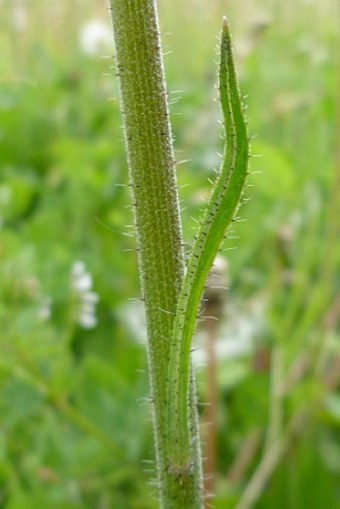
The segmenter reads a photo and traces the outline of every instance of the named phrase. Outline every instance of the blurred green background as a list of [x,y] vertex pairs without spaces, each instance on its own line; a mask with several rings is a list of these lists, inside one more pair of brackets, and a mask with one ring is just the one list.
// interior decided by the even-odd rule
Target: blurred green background
[[[154,484],[153,449],[146,364],[143,310],[140,301],[127,172],[112,56],[112,38],[106,1],[102,0],[0,0],[0,507],[8,509],[112,509],[154,509],[158,507]],[[241,222],[235,225],[222,253],[228,264],[228,290],[216,338],[218,397],[215,508],[340,509],[340,340],[339,336],[340,114],[339,6],[337,0],[171,0],[160,0],[159,10],[177,160],[191,160],[178,166],[184,234],[189,249],[195,224],[192,217],[198,217],[222,150],[216,86],[216,44],[223,13],[228,15],[232,28],[242,90],[247,97],[250,133],[254,136],[247,203],[240,209]],[[203,404],[207,399],[206,331],[203,325],[198,333],[197,371],[199,399]],[[241,501],[246,489],[250,496],[248,502]]]

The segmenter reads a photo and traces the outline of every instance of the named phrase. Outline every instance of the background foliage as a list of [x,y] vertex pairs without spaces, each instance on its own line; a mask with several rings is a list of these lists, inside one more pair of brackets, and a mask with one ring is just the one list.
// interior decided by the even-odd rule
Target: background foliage
[[[139,296],[129,191],[120,117],[111,61],[112,43],[108,12],[104,1],[1,0],[0,121],[0,506],[7,509],[86,508],[152,509],[158,506],[148,482],[153,475],[153,450],[148,401],[143,316]],[[222,14],[228,13],[233,31],[242,89],[248,96],[250,131],[254,134],[250,200],[241,209],[242,219],[225,245],[229,285],[218,341],[218,458],[215,508],[236,507],[250,479],[259,474],[260,461],[278,444],[284,444],[285,454],[274,461],[259,499],[246,506],[261,509],[340,508],[340,446],[339,241],[340,101],[338,44],[339,8],[335,0],[268,1],[159,1],[164,50],[173,52],[165,58],[177,160],[191,160],[178,166],[185,240],[191,245],[193,217],[197,218],[222,146],[216,97],[215,35],[219,32]],[[198,333],[199,398],[206,400],[205,331],[203,326]]]

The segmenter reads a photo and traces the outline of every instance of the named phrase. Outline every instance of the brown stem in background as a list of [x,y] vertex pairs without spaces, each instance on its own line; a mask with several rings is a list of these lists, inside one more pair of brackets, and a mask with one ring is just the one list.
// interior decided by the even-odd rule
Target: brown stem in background
[[206,335],[207,380],[207,390],[206,394],[207,408],[203,418],[204,438],[204,453],[205,458],[204,465],[204,492],[205,508],[210,507],[210,500],[215,490],[215,482],[217,462],[217,424],[218,402],[217,359],[216,349],[218,336],[219,324],[219,320],[223,317],[226,297],[227,273],[227,265],[225,259],[218,255],[215,260],[207,281],[207,285],[203,296],[204,306],[203,316],[204,320],[203,325]]
[[258,451],[261,444],[262,437],[261,432],[258,428],[249,433],[242,445],[238,453],[227,474],[227,479],[230,484],[237,486],[242,482],[245,475],[247,471],[254,459]]
[[204,481],[205,507],[207,508],[209,504],[209,497],[214,493],[215,489],[216,456],[217,448],[217,407],[218,403],[217,376],[217,369],[216,346],[218,323],[214,317],[210,317],[206,319],[205,327],[206,331],[207,370],[207,397],[208,403],[206,412],[204,416],[204,433],[205,443],[204,450],[205,454],[204,469]]

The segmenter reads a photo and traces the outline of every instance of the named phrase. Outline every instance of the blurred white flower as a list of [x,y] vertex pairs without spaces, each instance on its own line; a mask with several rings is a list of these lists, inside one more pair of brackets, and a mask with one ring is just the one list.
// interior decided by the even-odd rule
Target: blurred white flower
[[78,260],[74,262],[74,263],[71,269],[71,287],[74,293],[76,310],[75,317],[76,322],[82,327],[86,329],[92,329],[97,325],[96,306],[99,300],[99,295],[91,290],[93,282],[91,273],[87,272],[85,262]]
[[81,27],[79,37],[79,41],[80,47],[83,52],[88,55],[96,55],[109,52],[111,55],[113,51],[113,39],[111,31],[107,24],[102,21],[98,20],[94,20],[87,23]]
[[82,327],[86,329],[90,329],[94,328],[97,324],[97,319],[93,312],[87,313],[89,312],[84,312],[84,310],[82,310],[78,317],[78,322]]
[[73,289],[79,292],[89,291],[92,286],[92,275],[86,272],[86,268],[84,262],[80,261],[76,261],[73,265],[71,273],[71,284]]
[[92,278],[91,274],[87,273],[85,273],[79,277],[73,279],[73,288],[78,291],[81,292],[90,290],[92,286]]
[[83,294],[83,298],[84,304],[86,303],[90,304],[94,304],[98,303],[99,299],[99,296],[95,292],[89,291]]
[[76,260],[78,261],[75,261],[72,267],[72,274],[75,277],[82,275],[86,270],[86,267],[84,262],[80,260]]

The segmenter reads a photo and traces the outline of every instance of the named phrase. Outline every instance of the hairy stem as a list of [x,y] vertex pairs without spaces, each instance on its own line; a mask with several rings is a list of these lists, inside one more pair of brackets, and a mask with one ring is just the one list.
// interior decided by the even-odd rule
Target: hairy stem
[[157,466],[162,508],[171,509],[200,509],[202,505],[202,486],[197,419],[193,383],[188,403],[192,433],[197,435],[191,446],[192,463],[188,467],[188,475],[184,476],[169,463],[169,453],[176,439],[176,434],[170,434],[168,412],[168,372],[171,333],[184,271],[184,259],[182,247],[182,239],[169,116],[164,78],[156,4],[154,0],[111,0],[112,20],[114,33],[116,66],[119,85],[131,188],[133,192],[141,284],[145,306],[148,334],[148,357],[153,406]]

